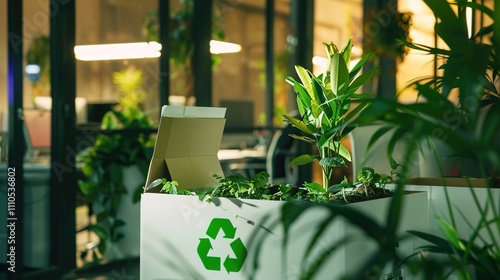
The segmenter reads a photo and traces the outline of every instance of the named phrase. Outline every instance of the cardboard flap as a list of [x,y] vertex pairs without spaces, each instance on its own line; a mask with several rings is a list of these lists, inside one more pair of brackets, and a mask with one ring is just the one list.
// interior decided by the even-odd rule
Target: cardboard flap
[[222,170],[218,158],[213,156],[198,156],[196,157],[192,157],[170,158],[166,159],[165,162],[172,178],[179,182],[179,187],[185,189],[215,187],[219,182],[212,176],[215,174],[222,175]]
[[217,156],[225,124],[225,108],[181,106],[163,106],[157,134],[153,157],[151,161],[146,182],[146,186],[157,179],[164,178],[177,181],[182,189],[215,186],[213,175],[224,176]]
[[162,122],[165,122],[169,130],[166,142],[167,142],[164,158],[174,158],[192,156],[196,156],[217,155],[220,146],[221,138],[223,133],[225,121],[224,119],[202,118],[162,118]]

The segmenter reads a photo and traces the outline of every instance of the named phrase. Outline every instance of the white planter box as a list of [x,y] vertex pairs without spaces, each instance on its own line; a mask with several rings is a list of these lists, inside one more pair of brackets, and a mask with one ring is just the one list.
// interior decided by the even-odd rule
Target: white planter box
[[[466,187],[466,182],[462,179],[447,179],[448,187],[441,186],[436,184],[440,182],[440,179],[420,178],[420,180],[415,180],[419,185],[406,185],[405,189],[411,191],[423,191],[427,192],[429,199],[430,231],[433,234],[442,235],[437,222],[436,217],[442,218],[449,222],[451,221],[446,198],[447,191],[455,222],[456,228],[461,238],[467,239],[473,234],[473,230],[470,225],[476,226],[480,220],[481,214],[475,202],[475,196],[483,209],[488,205],[488,219],[492,218],[493,209],[498,212],[499,207],[500,188],[484,188],[484,181],[477,179],[471,179],[473,188]],[[481,237],[487,242],[491,242],[491,238],[484,227],[480,232]],[[495,236],[495,240],[500,240],[500,234],[496,228],[496,224],[492,224],[490,227]],[[487,198],[488,192],[492,193],[493,201],[493,206]]]
[[[250,274],[255,279],[297,279],[302,269],[318,257],[319,251],[313,251],[308,260],[303,262],[302,257],[314,232],[322,218],[326,217],[329,213],[325,208],[314,209],[303,214],[292,228],[285,257],[282,250],[283,232],[281,225],[273,228],[270,224],[277,219],[284,202],[252,200],[241,200],[221,198],[218,205],[199,201],[198,197],[147,193],[141,198],[141,246],[140,269],[141,279],[249,279]],[[348,273],[354,272],[376,249],[376,245],[359,230],[338,218],[318,242],[320,250],[337,241],[348,236],[354,239],[333,254],[317,275],[316,279],[338,279]],[[426,192],[406,194],[398,232],[402,233],[409,229],[425,231],[429,230],[429,220]],[[386,217],[390,202],[389,198],[351,204],[344,207],[352,207],[364,212],[383,224]],[[422,244],[417,238],[410,237],[399,244],[398,250],[404,255],[412,253],[415,248]],[[255,243],[261,237],[265,237],[258,259],[256,258]],[[243,260],[242,269],[236,260],[238,255]],[[243,245],[247,252],[246,258],[241,257],[245,255]],[[237,254],[233,253],[232,245]]]
[[[134,165],[123,168],[123,181],[124,185],[127,190],[127,195],[123,196],[117,211],[117,218],[125,221],[125,225],[117,229],[119,232],[123,233],[124,237],[114,244],[108,241],[106,251],[103,258],[108,261],[139,257],[140,251],[140,201],[136,203],[132,203],[134,193],[144,180],[144,176],[140,170],[136,165]],[[95,209],[99,212],[101,211],[100,205],[94,205]]]

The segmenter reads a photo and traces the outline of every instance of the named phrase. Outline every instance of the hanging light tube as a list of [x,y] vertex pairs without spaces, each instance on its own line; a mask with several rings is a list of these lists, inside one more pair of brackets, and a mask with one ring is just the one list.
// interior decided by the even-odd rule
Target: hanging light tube
[[[162,47],[158,42],[137,42],[135,43],[109,44],[87,45],[79,45],[74,47],[75,59],[83,61],[111,60],[126,59],[155,58],[160,56]],[[214,54],[231,53],[235,53],[241,51],[241,46],[237,44],[212,40],[210,42],[210,52]]]

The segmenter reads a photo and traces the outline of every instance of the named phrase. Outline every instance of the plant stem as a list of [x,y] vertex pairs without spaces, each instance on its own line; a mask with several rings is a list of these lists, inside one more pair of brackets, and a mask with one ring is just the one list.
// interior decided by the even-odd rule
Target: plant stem
[[[332,173],[332,169],[331,167],[326,165],[322,165],[323,177],[323,188],[327,191],[330,185],[330,178]],[[322,147],[321,150],[321,158],[327,158],[331,157],[331,149],[328,148],[330,147]]]

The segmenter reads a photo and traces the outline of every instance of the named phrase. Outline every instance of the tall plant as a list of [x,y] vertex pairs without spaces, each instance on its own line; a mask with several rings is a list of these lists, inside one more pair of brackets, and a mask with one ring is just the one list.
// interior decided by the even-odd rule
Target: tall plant
[[286,120],[302,131],[306,135],[290,135],[295,138],[315,145],[319,152],[319,156],[304,154],[295,159],[289,164],[307,164],[318,160],[322,168],[323,178],[322,188],[326,190],[329,188],[334,168],[346,165],[345,160],[351,161],[350,152],[342,145],[341,141],[348,133],[354,129],[352,122],[362,111],[368,107],[369,103],[365,101],[367,97],[373,97],[371,93],[357,93],[358,89],[374,75],[374,69],[361,74],[363,64],[370,58],[371,54],[366,55],[351,68],[352,40],[350,39],[340,51],[334,43],[324,44],[328,58],[325,70],[320,75],[316,76],[310,71],[299,65],[295,66],[299,81],[289,76],[286,80],[292,86],[297,95],[297,104],[300,117],[285,115]]
[[[383,120],[387,126],[378,131],[372,138],[371,143],[389,130],[393,131],[389,144],[389,157],[396,142],[403,138],[410,139],[406,159],[410,158],[418,143],[438,139],[445,142],[459,159],[473,158],[478,166],[500,167],[500,149],[498,145],[500,126],[499,90],[500,78],[499,41],[500,21],[500,12],[478,2],[435,0],[424,0],[436,17],[435,33],[447,44],[446,48],[431,47],[405,42],[408,46],[443,59],[444,63],[440,67],[442,75],[420,78],[413,84],[422,98],[421,102],[413,104],[402,104],[396,101],[374,100],[371,106],[357,119],[358,123],[370,123],[374,120]],[[462,279],[496,279],[500,273],[500,248],[499,244],[500,222],[500,213],[498,207],[498,198],[493,195],[488,179],[495,175],[494,170],[483,168],[481,175],[487,184],[486,201],[480,201],[471,186],[470,191],[474,204],[470,206],[480,214],[480,218],[473,221],[467,221],[470,234],[462,238],[457,229],[455,203],[446,196],[447,219],[437,217],[437,223],[442,231],[439,235],[422,232],[411,232],[429,243],[416,254],[427,258],[411,258],[405,263],[415,269],[415,273],[434,279],[453,273]],[[470,23],[466,19],[467,9],[471,9],[472,13],[483,18],[488,25],[479,27],[476,31],[468,28]],[[449,98],[452,91],[458,93],[458,103]],[[439,259],[428,258],[429,254],[445,256]],[[466,215],[460,213],[464,220]],[[406,170],[412,167],[407,165]]]

